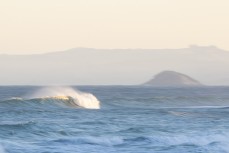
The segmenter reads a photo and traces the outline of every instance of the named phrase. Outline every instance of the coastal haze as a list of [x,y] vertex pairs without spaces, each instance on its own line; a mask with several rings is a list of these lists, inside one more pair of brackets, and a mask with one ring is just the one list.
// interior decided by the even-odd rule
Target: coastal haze
[[0,53],[21,54],[25,54],[51,52],[76,47],[82,47],[110,49],[115,48],[142,48],[146,49],[167,48],[184,48],[190,44],[209,45],[215,45],[229,51],[229,45],[228,41],[229,37],[229,22],[228,18],[229,10],[229,0],[134,0],[43,0],[0,0]]
[[229,85],[229,71],[227,66],[229,65],[229,52],[213,46],[202,46],[192,45],[186,48],[174,49],[104,49],[82,48],[76,48],[68,50],[41,54],[19,55],[0,55],[0,67],[1,71],[0,80],[0,85],[139,85],[153,78],[153,76],[162,71],[169,70],[180,72],[194,78],[202,83],[206,85]]
[[[152,0],[109,0],[69,0],[65,1],[61,0],[42,0],[38,1],[30,0],[12,0],[0,1],[0,68],[1,72],[0,79],[0,85],[139,85],[153,78],[154,75],[166,70],[180,72],[196,79],[202,83],[208,85],[229,85],[229,72],[227,68],[229,56],[229,46],[228,42],[229,30],[228,10],[229,4],[228,0],[200,0],[185,1],[183,0],[162,0],[158,1]],[[186,47],[191,44],[196,44],[201,46],[193,45]]]

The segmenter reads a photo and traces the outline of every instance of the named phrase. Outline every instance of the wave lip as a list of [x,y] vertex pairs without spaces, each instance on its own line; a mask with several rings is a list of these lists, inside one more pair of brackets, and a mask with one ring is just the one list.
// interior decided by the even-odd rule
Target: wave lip
[[32,94],[28,95],[24,97],[13,97],[9,99],[2,101],[0,101],[2,105],[3,104],[16,104],[18,105],[20,101],[20,104],[30,105],[44,104],[48,103],[52,105],[53,104],[78,108],[95,109],[100,109],[100,101],[92,94],[74,90],[74,89],[67,87],[45,87],[47,88],[43,88]]
[[92,94],[74,90],[73,88],[67,87],[46,87],[39,90],[33,94],[28,97],[29,99],[33,99],[45,101],[56,101],[61,102],[69,106],[76,107],[80,107],[90,109],[100,109],[100,103],[98,99]]
[[42,102],[46,101],[49,102],[55,102],[67,105],[67,106],[74,107],[82,108],[93,109],[100,109],[100,103],[97,99],[97,98],[90,94],[86,95],[78,95],[77,97],[65,96],[50,96],[38,98],[31,99],[32,101],[34,100]]

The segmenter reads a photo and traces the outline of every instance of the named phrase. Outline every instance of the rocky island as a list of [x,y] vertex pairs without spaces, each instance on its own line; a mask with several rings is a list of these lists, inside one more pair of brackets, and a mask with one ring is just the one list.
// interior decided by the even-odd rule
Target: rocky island
[[173,71],[164,71],[160,73],[154,76],[155,77],[142,85],[144,85],[148,86],[163,87],[183,87],[204,86],[200,82],[184,74]]

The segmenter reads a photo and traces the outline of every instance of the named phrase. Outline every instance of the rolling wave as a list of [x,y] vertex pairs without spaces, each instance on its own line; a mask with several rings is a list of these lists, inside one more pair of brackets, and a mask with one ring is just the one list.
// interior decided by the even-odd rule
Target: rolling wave
[[7,100],[3,101],[1,101],[1,104],[13,103],[17,105],[22,103],[26,105],[26,104],[30,105],[29,104],[54,104],[59,105],[72,107],[77,108],[96,109],[100,109],[100,101],[93,95],[89,93],[79,92],[81,91],[75,91],[74,89],[70,88],[63,88],[57,87],[59,88],[55,88],[51,87],[53,88],[45,88],[40,90],[33,94],[28,96],[28,94],[25,98],[19,97],[13,97]]

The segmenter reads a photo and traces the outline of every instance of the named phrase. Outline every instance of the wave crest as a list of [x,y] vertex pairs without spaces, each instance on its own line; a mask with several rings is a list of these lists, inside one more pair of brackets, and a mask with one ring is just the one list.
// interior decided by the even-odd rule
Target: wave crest
[[46,103],[56,104],[64,106],[68,106],[77,108],[96,109],[100,109],[100,101],[92,94],[79,91],[73,89],[68,87],[47,87],[39,90],[32,94],[30,94],[22,98],[20,97],[13,97],[7,100],[1,102],[2,105],[6,104],[23,104],[27,105],[48,104]]
[[33,94],[29,96],[27,96],[27,98],[32,99],[50,101],[60,101],[65,103],[66,105],[71,106],[80,107],[90,109],[99,109],[100,107],[100,103],[98,99],[92,94],[74,90],[73,88],[67,87],[47,87],[39,90]]

